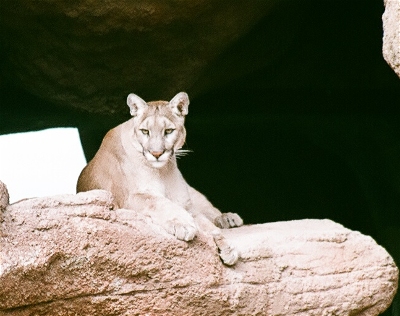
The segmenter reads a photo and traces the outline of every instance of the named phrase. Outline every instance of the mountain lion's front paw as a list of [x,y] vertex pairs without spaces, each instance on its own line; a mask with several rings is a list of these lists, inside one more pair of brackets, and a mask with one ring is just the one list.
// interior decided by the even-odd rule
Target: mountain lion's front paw
[[193,240],[195,236],[197,233],[197,228],[193,220],[192,221],[188,220],[176,219],[171,219],[173,220],[168,220],[165,224],[165,228],[167,232],[175,236],[177,239],[187,241]]
[[224,264],[231,266],[235,264],[238,261],[239,257],[239,252],[231,245],[229,243],[222,235],[218,234],[213,236],[216,244],[219,250],[219,255]]
[[221,215],[214,219],[214,223],[217,227],[225,229],[225,228],[238,227],[243,225],[243,221],[239,215],[235,213],[222,213]]

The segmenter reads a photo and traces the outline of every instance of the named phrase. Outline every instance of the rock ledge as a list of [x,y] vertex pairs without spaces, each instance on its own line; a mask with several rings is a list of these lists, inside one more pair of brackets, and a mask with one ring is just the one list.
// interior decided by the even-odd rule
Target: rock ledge
[[225,236],[240,250],[242,258],[234,267],[226,267],[220,261],[211,236],[201,234],[189,243],[176,240],[139,213],[131,210],[112,210],[112,197],[107,191],[92,191],[84,193],[24,200],[8,206],[2,211],[0,259],[0,315],[244,315],[377,315],[389,307],[397,288],[398,270],[389,254],[371,238],[328,220],[304,220],[253,225],[224,231]]

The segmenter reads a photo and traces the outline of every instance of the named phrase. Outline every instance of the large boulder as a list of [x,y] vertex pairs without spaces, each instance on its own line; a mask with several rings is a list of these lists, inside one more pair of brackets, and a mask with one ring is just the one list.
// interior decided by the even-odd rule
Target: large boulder
[[[210,0],[176,1],[117,1],[99,2],[87,0],[77,2],[52,0],[39,1],[33,0],[6,0],[0,2],[0,51],[3,55],[3,76],[9,81],[49,102],[67,107],[74,107],[94,113],[111,113],[120,112],[123,107],[123,100],[129,92],[134,92],[146,98],[164,99],[173,96],[177,91],[190,89],[194,82],[206,71],[206,67],[262,18],[276,1],[229,2]],[[233,75],[227,72],[226,77]]]
[[133,210],[112,209],[112,196],[107,191],[91,191],[74,195],[67,195],[23,200],[6,207],[0,229],[1,238],[0,257],[0,315],[231,315],[378,315],[390,305],[397,288],[398,270],[389,254],[371,238],[328,220],[303,220],[254,225],[224,231],[224,235],[241,252],[241,259],[233,268],[222,265],[211,236],[201,233],[190,243],[179,241],[151,222],[148,218]]
[[386,61],[400,78],[400,0],[385,0],[385,10],[383,16],[382,15],[384,33],[382,50],[384,58]]

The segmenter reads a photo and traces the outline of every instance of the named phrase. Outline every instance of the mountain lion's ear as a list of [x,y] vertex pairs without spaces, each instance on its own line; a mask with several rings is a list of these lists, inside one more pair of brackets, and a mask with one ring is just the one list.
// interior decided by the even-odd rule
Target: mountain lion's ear
[[185,116],[188,114],[189,98],[186,92],[180,92],[169,102],[170,106],[175,113],[180,116]]
[[130,113],[132,116],[136,116],[141,112],[148,106],[146,102],[138,96],[132,93],[128,95],[127,100],[127,105],[128,105],[130,109]]

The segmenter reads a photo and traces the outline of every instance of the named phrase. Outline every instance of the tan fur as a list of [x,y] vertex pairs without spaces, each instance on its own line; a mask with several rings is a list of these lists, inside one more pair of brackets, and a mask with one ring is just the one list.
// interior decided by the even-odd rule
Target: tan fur
[[184,119],[188,111],[189,100],[186,93],[180,92],[170,102],[160,101],[147,103],[134,94],[130,94],[127,101],[133,118],[109,131],[104,138],[100,147],[95,156],[82,171],[77,184],[77,192],[99,189],[109,190],[114,196],[116,208],[124,208],[146,213],[152,220],[179,239],[188,241],[194,238],[199,228],[213,234],[216,243],[220,250],[220,255],[225,264],[234,264],[238,258],[238,253],[224,239],[220,233],[219,228],[228,228],[242,225],[243,221],[237,214],[231,213],[222,214],[200,193],[187,184],[177,167],[175,155],[184,144],[186,133],[184,126]]

